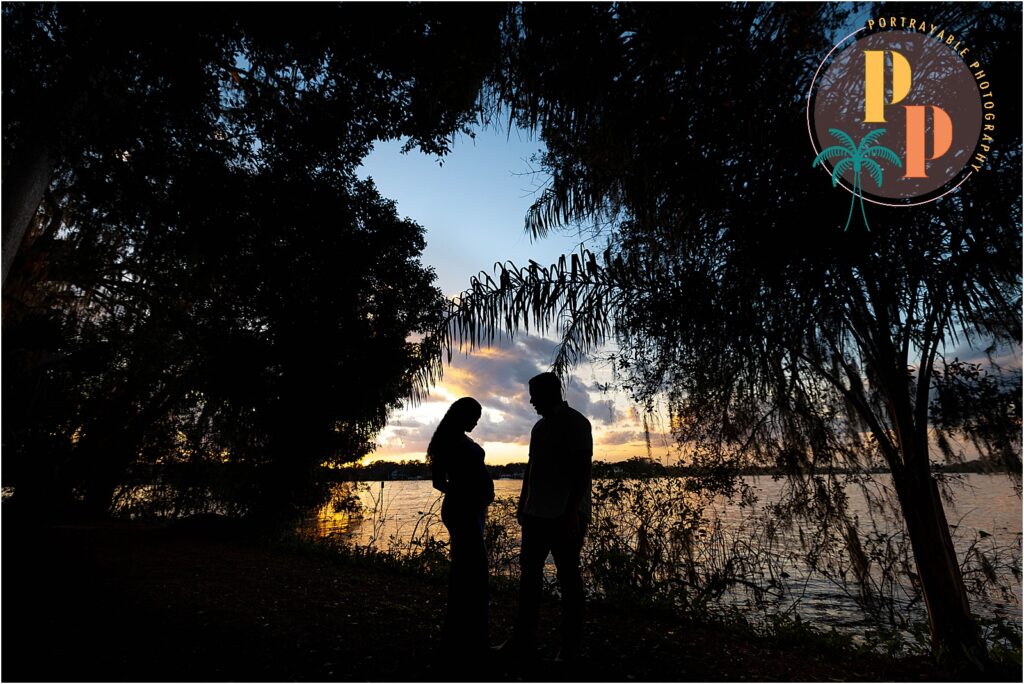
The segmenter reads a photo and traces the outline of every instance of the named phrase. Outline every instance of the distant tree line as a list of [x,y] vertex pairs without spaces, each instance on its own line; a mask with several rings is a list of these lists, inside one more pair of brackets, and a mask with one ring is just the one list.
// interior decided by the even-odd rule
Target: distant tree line
[[[381,481],[428,480],[431,476],[429,465],[421,460],[386,461],[379,460],[366,464],[352,464],[330,469],[324,477],[337,481]],[[622,461],[594,460],[592,474],[594,479],[667,477],[698,477],[706,474],[706,468],[677,464],[665,464],[647,457],[633,457]],[[949,474],[987,474],[1004,472],[981,459],[969,461],[935,465],[936,470]],[[505,464],[487,464],[487,469],[492,478],[522,479],[527,465],[524,461]],[[746,466],[735,473],[740,476],[785,476],[784,470],[765,466]],[[882,465],[870,471],[876,473],[889,473],[888,469]]]

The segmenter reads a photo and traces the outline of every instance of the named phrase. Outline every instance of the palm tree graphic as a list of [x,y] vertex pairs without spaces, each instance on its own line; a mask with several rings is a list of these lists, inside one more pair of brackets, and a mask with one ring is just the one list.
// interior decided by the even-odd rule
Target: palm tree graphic
[[833,167],[831,175],[834,188],[844,173],[852,168],[854,180],[850,209],[844,231],[848,229],[853,213],[855,203],[859,197],[865,228],[870,231],[865,211],[862,190],[861,173],[866,169],[879,188],[883,184],[883,170],[874,158],[878,157],[902,168],[901,160],[895,152],[888,148],[874,143],[887,131],[884,127],[868,132],[857,145],[850,135],[837,128],[830,128],[828,132],[842,144],[828,147],[819,152],[812,163],[812,168],[825,161],[842,157]]

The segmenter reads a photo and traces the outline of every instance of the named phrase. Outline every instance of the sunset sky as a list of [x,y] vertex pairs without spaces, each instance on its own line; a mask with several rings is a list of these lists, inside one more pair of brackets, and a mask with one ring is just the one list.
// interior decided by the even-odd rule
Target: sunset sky
[[[402,155],[401,142],[379,143],[363,164],[363,174],[372,177],[383,195],[396,200],[399,214],[413,219],[426,228],[427,244],[422,261],[436,269],[439,285],[448,297],[465,290],[471,277],[482,270],[490,272],[496,261],[510,261],[521,266],[531,259],[548,266],[560,256],[577,250],[583,240],[579,235],[554,235],[532,243],[524,228],[524,216],[546,178],[530,160],[542,149],[542,143],[523,131],[491,128],[479,131],[475,139],[460,138],[443,162],[415,151]],[[455,357],[444,378],[424,403],[398,411],[378,438],[379,448],[363,461],[422,459],[431,434],[451,402],[462,396],[474,396],[484,407],[484,416],[471,436],[485,447],[487,463],[499,464],[526,460],[530,430],[538,417],[528,401],[527,382],[530,377],[549,368],[556,342],[542,337],[519,334],[513,342]],[[610,370],[601,363],[586,363],[576,369],[568,385],[567,401],[590,418],[594,431],[594,458],[612,461],[647,455],[643,417],[624,393],[599,388],[611,380]],[[667,415],[657,412],[649,417],[652,456],[667,463],[675,461],[670,438],[666,433]],[[950,344],[948,356],[984,362],[985,354],[962,341]],[[1019,367],[1019,350],[1006,350],[997,354],[997,361],[1009,368]]]
[[[399,214],[419,222],[427,230],[427,245],[422,261],[436,269],[439,285],[448,297],[466,289],[472,276],[502,260],[524,265],[530,259],[546,265],[579,248],[580,235],[556,235],[533,243],[524,231],[524,215],[547,177],[533,171],[537,166],[529,160],[541,150],[543,144],[524,131],[491,129],[478,132],[476,139],[460,138],[443,162],[415,151],[401,155],[401,142],[380,143],[364,163],[363,174],[372,177],[383,195],[397,201]],[[456,358],[426,402],[399,412],[377,440],[381,447],[365,460],[399,460],[423,458],[432,431],[451,402],[462,396],[474,396],[484,407],[484,415],[472,437],[485,448],[488,462],[496,464],[526,460],[530,430],[538,418],[528,400],[527,379],[549,368],[556,344],[544,337],[520,335],[512,342]],[[570,404],[589,417],[594,428],[595,459],[616,460],[647,454],[642,417],[624,394],[600,391],[599,385],[610,381],[610,371],[600,364],[585,364],[577,369],[569,383],[566,397]],[[652,457],[669,459],[670,442],[659,428],[659,416],[650,416]]]

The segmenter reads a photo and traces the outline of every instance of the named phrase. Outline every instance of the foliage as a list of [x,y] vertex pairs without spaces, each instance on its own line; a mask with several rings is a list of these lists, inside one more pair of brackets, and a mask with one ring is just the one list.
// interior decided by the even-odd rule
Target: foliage
[[[406,342],[410,334],[428,332],[436,323],[441,301],[430,273],[415,261],[423,245],[421,228],[400,219],[369,183],[295,182],[236,170],[215,177],[211,169],[195,184],[174,176],[164,204],[149,196],[142,207],[121,201],[78,221],[68,237],[82,253],[103,242],[85,243],[93,216],[120,226],[146,226],[137,235],[125,236],[124,256],[106,268],[97,298],[71,293],[69,307],[89,307],[87,318],[63,312],[79,326],[71,335],[49,341],[58,353],[67,349],[80,364],[96,364],[84,369],[66,364],[43,376],[27,376],[45,396],[70,403],[60,438],[32,444],[36,457],[57,451],[69,463],[62,474],[73,488],[80,477],[86,488],[116,485],[115,476],[131,463],[160,466],[182,491],[218,483],[231,487],[215,499],[225,503],[281,500],[292,505],[316,503],[300,491],[305,473],[324,464],[348,462],[368,452],[388,413],[432,368],[426,345]],[[30,413],[22,425],[41,433],[49,427]],[[111,468],[107,482],[94,480],[107,465]],[[156,222],[161,213],[174,217],[162,225]]]
[[[51,182],[4,288],[4,393],[4,407],[5,481],[22,503],[50,513],[66,502],[82,499],[97,513],[107,512],[114,494],[144,475],[184,512],[209,507],[272,519],[292,516],[328,496],[321,466],[349,462],[368,453],[390,410],[437,379],[441,366],[435,331],[443,305],[431,271],[418,262],[424,244],[422,228],[397,216],[394,205],[354,173],[375,140],[403,136],[427,153],[444,154],[453,135],[476,117],[475,97],[497,44],[497,7],[323,5],[296,12],[276,7],[126,7],[5,3],[4,194],[16,187],[23,159],[44,158],[52,162]],[[163,27],[158,33],[138,29],[151,23]]]
[[[835,231],[825,221],[835,199],[808,175],[804,106],[807,84],[850,7],[842,5],[641,6],[523,6],[512,13],[505,48],[506,71],[495,89],[518,123],[538,128],[548,148],[542,163],[552,180],[525,218],[533,235],[591,222],[608,243],[602,254],[583,251],[549,267],[504,265],[475,279],[453,309],[450,345],[478,345],[527,325],[556,331],[563,343],[554,368],[560,372],[613,337],[618,350],[610,356],[624,384],[643,405],[665,395],[683,458],[700,466],[767,464],[791,473],[805,503],[832,505],[836,498],[811,496],[819,479],[853,468],[886,465],[891,470],[933,622],[932,639],[955,645],[938,653],[980,648],[930,466],[933,430],[956,440],[964,420],[937,421],[928,408],[946,376],[938,372],[954,345],[1017,350],[1020,344],[1020,211],[1019,12],[1012,5],[915,7],[913,15],[978,36],[974,55],[1011,94],[999,145],[989,153],[990,172],[976,175],[955,194],[913,211],[879,206],[869,231]],[[990,430],[974,430],[968,438],[1003,454],[1020,469],[1020,429],[998,405]]]
[[993,661],[1009,669],[1013,668],[1020,669],[1022,664],[1022,645],[1024,641],[1021,631],[1017,626],[1000,617],[994,618],[984,618],[979,620],[987,641],[991,644],[990,653]]
[[[855,508],[874,512],[854,522],[852,528],[833,526],[825,519],[808,522],[800,516],[790,527],[786,519],[796,509],[785,495],[759,501],[748,487],[734,500],[704,491],[694,478],[667,477],[642,479],[622,478],[594,482],[592,517],[582,555],[582,568],[590,600],[634,608],[642,606],[698,622],[714,622],[772,639],[808,642],[893,656],[924,653],[928,647],[928,629],[907,537],[883,507],[871,508],[872,497],[864,496]],[[439,577],[447,572],[447,536],[437,514],[440,496],[396,533],[385,533],[396,526],[390,499],[378,485],[357,484],[364,506],[347,533],[328,538],[345,556]],[[968,581],[968,589],[986,617],[979,619],[990,647],[1012,650],[1014,627],[999,616],[999,605],[1013,605],[1012,585],[1019,582],[1020,549],[996,544],[992,536],[956,546],[967,577],[984,576],[987,562],[992,582]],[[518,579],[519,530],[515,498],[499,498],[489,508],[485,534],[493,590],[514,592]],[[545,589],[554,594],[558,587],[552,566],[546,566]],[[825,628],[839,611],[844,617],[841,628]],[[336,492],[351,492],[351,485],[340,485]],[[806,595],[809,584],[816,586],[814,596]],[[784,481],[773,484],[772,490],[787,487]],[[859,555],[851,554],[855,542]]]
[[963,460],[963,451],[956,448],[947,435],[951,433],[963,436],[981,456],[982,463],[990,468],[1003,469],[1018,477],[1021,471],[1020,440],[1022,422],[1021,375],[986,371],[980,363],[964,362],[956,358],[951,362],[943,363],[943,370],[935,369],[935,391],[930,408],[933,423],[943,428],[936,433],[936,442],[947,463],[955,463]]
[[[821,193],[798,172],[769,173],[769,168],[805,168],[801,151],[787,146],[761,145],[761,130],[771,128],[781,140],[799,140],[803,118],[793,116],[793,104],[803,100],[802,76],[828,45],[823,32],[841,19],[842,8],[776,7],[716,8],[700,17],[708,29],[680,54],[671,28],[690,19],[685,9],[635,7],[611,10],[526,7],[518,17],[523,38],[507,49],[518,69],[506,82],[519,123],[541,125],[549,150],[545,158],[554,189],[542,197],[526,222],[538,234],[572,221],[621,218],[604,226],[612,240],[604,253],[572,255],[553,265],[502,266],[494,277],[483,274],[464,295],[453,318],[453,345],[486,343],[496,331],[531,325],[556,328],[564,344],[555,366],[563,369],[614,333],[622,351],[615,359],[627,385],[642,402],[666,390],[681,432],[710,449],[739,452],[788,466],[821,466],[882,456],[899,460],[879,393],[900,390],[910,368],[913,395],[928,397],[933,374],[913,371],[918,361],[930,370],[938,346],[986,334],[1009,344],[1019,338],[1019,202],[992,203],[990,196],[1013,198],[1018,158],[1011,138],[1001,149],[1005,164],[963,196],[928,211],[880,213],[887,225],[869,236],[829,232],[802,217],[826,215]],[[965,15],[959,7],[947,19],[969,21],[975,31],[1011,35],[1014,14]],[[712,73],[721,86],[710,98],[694,97],[682,111],[679,92],[701,92],[700,83]],[[606,48],[572,56],[560,30],[586,35],[585,43]],[[752,65],[769,53],[787,61],[767,72]],[[593,75],[585,89],[566,77],[577,70]],[[553,63],[554,75],[542,77],[527,67]],[[724,41],[739,47],[723,56],[715,46]],[[858,437],[862,428],[878,433],[868,443]],[[749,111],[759,111],[759,128],[752,128]],[[920,414],[928,404],[919,400],[910,408]],[[702,144],[700,155],[686,154]]]
[[[84,153],[108,158],[117,152],[189,153],[199,145],[235,162],[263,166],[298,158],[308,161],[308,170],[327,174],[355,168],[375,141],[408,135],[410,144],[438,156],[448,151],[453,131],[469,129],[481,78],[491,69],[501,7],[429,7],[406,4],[394,8],[328,3],[286,11],[280,6],[251,7],[244,12],[226,5],[206,8],[67,6],[49,3],[5,3],[4,8],[6,82],[4,136],[5,152],[21,153],[30,129],[45,129],[47,146],[61,148],[70,165]],[[139,31],[145,25],[160,25],[165,32]],[[5,153],[5,169],[12,158]]]

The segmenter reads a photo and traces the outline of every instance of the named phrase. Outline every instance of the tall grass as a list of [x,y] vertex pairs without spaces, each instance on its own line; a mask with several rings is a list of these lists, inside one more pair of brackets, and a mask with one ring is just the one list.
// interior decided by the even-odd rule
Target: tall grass
[[[688,478],[597,479],[592,490],[592,516],[581,558],[585,582],[592,600],[662,608],[697,619],[739,619],[778,632],[808,629],[804,616],[836,612],[855,617],[844,622],[857,628],[843,637],[855,645],[893,653],[923,651],[927,648],[924,606],[905,531],[885,515],[887,488],[866,478],[828,479],[785,488],[780,499],[761,506],[750,489],[740,485],[732,498],[699,488]],[[403,529],[385,536],[391,513],[383,486],[362,484],[340,489],[335,504],[371,526],[361,545],[347,544],[346,553],[376,558],[418,572],[442,576],[447,570],[447,537],[440,519],[440,496]],[[981,534],[963,544],[962,569],[975,606],[1014,602],[1012,585],[1021,578],[1020,548],[997,544],[993,536]],[[516,499],[503,497],[490,506],[485,533],[494,587],[513,588],[518,580],[519,527],[515,519]],[[993,611],[986,611],[982,623],[995,649],[1020,656],[1020,631]],[[865,494],[870,504],[865,518],[847,511],[846,490],[851,487],[873,488]],[[553,566],[546,567],[547,590],[558,593]],[[827,589],[834,605],[810,606],[812,594],[817,602]]]

